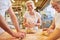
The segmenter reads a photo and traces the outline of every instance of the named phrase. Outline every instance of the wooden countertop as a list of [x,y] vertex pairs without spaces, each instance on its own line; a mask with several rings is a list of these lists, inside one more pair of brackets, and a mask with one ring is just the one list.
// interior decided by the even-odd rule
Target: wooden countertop
[[[41,32],[43,31],[40,30],[34,34],[26,34],[26,37],[23,39],[21,40],[43,40],[47,38],[49,36],[41,35]],[[7,33],[5,32],[0,35],[0,40],[18,40],[20,39],[14,38],[10,35]]]

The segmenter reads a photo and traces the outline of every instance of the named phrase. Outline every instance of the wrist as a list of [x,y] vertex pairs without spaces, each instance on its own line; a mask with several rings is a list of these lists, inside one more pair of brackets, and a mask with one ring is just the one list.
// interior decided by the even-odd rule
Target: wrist
[[20,32],[20,30],[17,30],[17,32]]
[[11,32],[11,36],[15,37],[14,36],[14,32]]

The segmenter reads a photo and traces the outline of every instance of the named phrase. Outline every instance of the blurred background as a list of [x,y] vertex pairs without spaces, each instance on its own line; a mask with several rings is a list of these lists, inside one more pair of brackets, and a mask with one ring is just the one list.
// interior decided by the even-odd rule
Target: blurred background
[[[51,24],[54,18],[54,10],[51,5],[50,2],[52,0],[32,0],[34,3],[36,7],[36,9],[35,10],[41,14],[39,15],[43,16],[41,17],[42,21],[41,28],[46,28],[44,27],[48,28]],[[23,16],[26,10],[26,6],[25,5],[26,1],[29,1],[27,0],[11,0],[12,3],[12,7],[14,11],[16,16],[17,16],[20,27],[20,28],[24,28],[23,24],[22,26]],[[8,12],[6,12],[5,17],[6,20],[10,27],[11,28],[15,28],[13,26],[10,18]]]

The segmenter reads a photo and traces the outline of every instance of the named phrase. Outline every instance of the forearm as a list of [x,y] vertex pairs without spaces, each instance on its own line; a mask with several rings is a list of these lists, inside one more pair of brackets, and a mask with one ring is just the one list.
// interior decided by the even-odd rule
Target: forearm
[[34,25],[40,27],[41,23],[42,22],[40,18],[39,18],[36,24]]
[[[60,29],[55,29],[54,32],[51,33],[47,40],[57,40],[60,36]],[[53,35],[53,36],[52,37],[52,35]]]
[[55,29],[55,21],[54,19],[50,27],[48,28],[51,29]]
[[3,17],[0,15],[0,27],[2,28],[7,32],[12,35],[13,34],[11,30]]
[[51,29],[55,29],[55,24],[53,24],[48,28]]
[[20,31],[19,26],[18,20],[17,19],[12,9],[11,7],[9,11],[11,19],[17,31]]
[[23,23],[23,24],[25,27],[29,27],[31,26],[27,23]]
[[17,21],[17,19],[15,15],[12,15],[10,16],[13,23],[17,31],[20,31],[19,24]]

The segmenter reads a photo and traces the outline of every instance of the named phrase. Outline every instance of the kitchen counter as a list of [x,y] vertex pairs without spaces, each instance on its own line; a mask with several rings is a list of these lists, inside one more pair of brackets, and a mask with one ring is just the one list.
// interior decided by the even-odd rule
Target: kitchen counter
[[[42,30],[41,29],[34,34],[26,34],[26,37],[23,39],[21,40],[43,40],[47,38],[49,36],[47,35],[42,35]],[[15,38],[8,34],[8,33],[5,32],[0,35],[0,40],[20,40],[16,38]],[[21,30],[24,31],[26,30]],[[14,31],[15,31],[15,30],[14,29]]]

